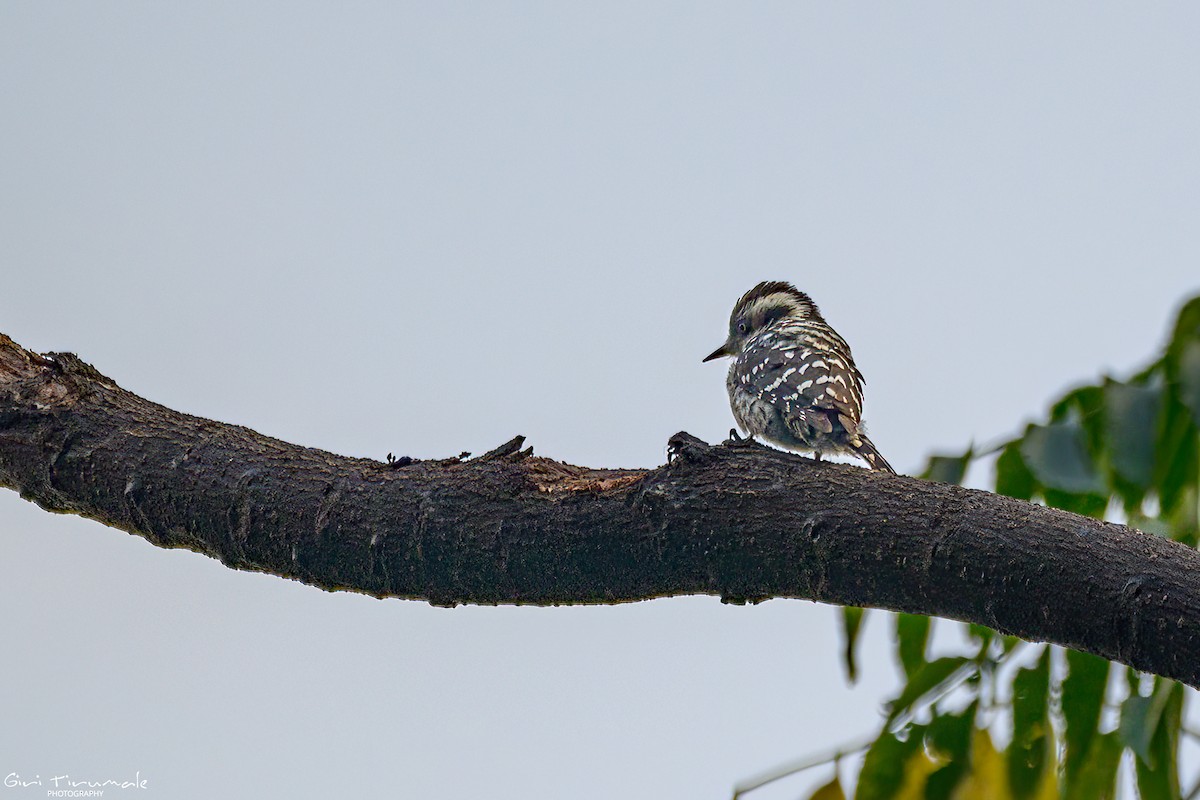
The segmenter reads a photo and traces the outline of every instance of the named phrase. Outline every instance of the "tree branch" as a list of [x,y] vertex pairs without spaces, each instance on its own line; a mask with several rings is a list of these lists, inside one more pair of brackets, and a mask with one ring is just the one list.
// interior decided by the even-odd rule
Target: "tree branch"
[[79,514],[139,535],[162,547],[184,547],[213,556],[232,568],[267,572],[325,588],[438,603],[611,603],[682,594],[713,594],[733,603],[784,597],[887,608],[981,623],[1029,640],[1057,642],[1200,687],[1200,552],[1128,528],[983,492],[808,459],[758,446],[710,446],[682,432],[671,439],[671,463],[653,470],[596,470],[535,457],[517,439],[475,460],[376,462],[292,445],[243,428],[182,414],[129,393],[71,354],[36,355],[0,334],[0,483],[50,511]]

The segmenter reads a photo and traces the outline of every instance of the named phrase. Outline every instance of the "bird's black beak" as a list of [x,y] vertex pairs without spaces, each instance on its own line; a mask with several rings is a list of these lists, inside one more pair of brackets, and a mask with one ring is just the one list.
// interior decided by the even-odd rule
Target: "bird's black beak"
[[702,363],[731,355],[733,355],[727,350],[728,344],[726,343],[703,359]]

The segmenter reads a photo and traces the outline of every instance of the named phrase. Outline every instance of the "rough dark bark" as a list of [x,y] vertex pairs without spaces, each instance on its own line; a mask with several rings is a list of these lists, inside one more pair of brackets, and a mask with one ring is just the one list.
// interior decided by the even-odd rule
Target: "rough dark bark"
[[145,537],[159,546],[191,548],[235,568],[268,572],[321,587],[439,603],[611,603],[682,594],[713,594],[735,603],[785,597],[895,609],[981,623],[1027,639],[1053,641],[1200,687],[1200,554],[1179,544],[1115,525],[982,492],[812,460],[755,446],[710,446],[684,433],[672,438],[672,463],[653,470],[594,470],[531,456],[518,439],[476,460],[405,461],[399,466],[292,445],[243,428],[182,414],[131,394],[71,354],[34,355],[0,334],[0,483],[48,510],[79,514]]

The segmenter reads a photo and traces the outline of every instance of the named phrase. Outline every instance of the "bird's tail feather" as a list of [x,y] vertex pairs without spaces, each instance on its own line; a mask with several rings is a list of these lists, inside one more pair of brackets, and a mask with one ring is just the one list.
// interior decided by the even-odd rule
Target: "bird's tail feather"
[[878,451],[874,445],[867,436],[860,434],[858,445],[852,445],[853,451],[867,462],[871,469],[897,474],[896,472],[882,455]]

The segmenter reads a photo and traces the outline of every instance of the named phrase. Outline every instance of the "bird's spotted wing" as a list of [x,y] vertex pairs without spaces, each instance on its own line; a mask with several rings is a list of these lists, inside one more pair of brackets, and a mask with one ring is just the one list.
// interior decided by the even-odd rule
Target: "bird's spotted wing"
[[862,398],[861,376],[849,358],[833,349],[827,351],[818,349],[802,340],[776,339],[772,337],[755,343],[739,356],[738,380],[744,390],[771,404],[781,411],[784,418],[802,427],[811,427],[825,433],[831,432],[835,423],[849,432],[855,431],[861,418]]

